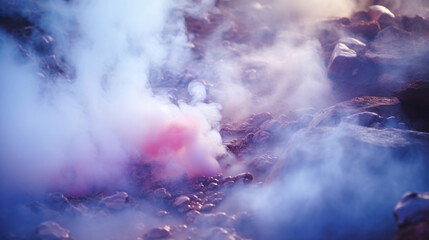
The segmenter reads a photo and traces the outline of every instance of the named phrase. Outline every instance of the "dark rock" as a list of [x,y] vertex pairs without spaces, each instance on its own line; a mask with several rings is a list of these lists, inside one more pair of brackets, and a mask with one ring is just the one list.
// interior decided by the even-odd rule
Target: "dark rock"
[[393,239],[394,240],[425,240],[429,239],[429,221],[422,221],[417,224],[406,227],[402,229],[397,233]]
[[258,127],[265,122],[272,119],[273,118],[271,114],[267,112],[263,113],[262,113],[255,115],[252,117],[247,121],[248,123],[249,124],[253,126]]
[[401,103],[408,105],[413,105],[417,107],[425,108],[425,109],[429,110],[429,82],[425,81],[414,81],[403,88],[398,92],[397,96]]
[[429,220],[429,193],[420,193],[422,194],[408,192],[410,193],[404,194],[394,209],[394,213],[398,226],[402,228],[408,225],[415,224],[423,220]]
[[351,20],[353,22],[368,22],[372,20],[372,19],[368,12],[366,11],[360,11],[356,12],[352,15]]
[[333,50],[332,55],[330,61],[328,65],[328,76],[336,78],[348,78],[352,77],[356,75],[359,68],[359,61],[356,52],[343,43],[338,43]]
[[157,199],[167,199],[171,198],[171,194],[164,188],[159,188],[154,191],[154,197]]
[[165,227],[161,227],[153,228],[146,233],[143,237],[145,238],[143,239],[149,239],[147,240],[154,239],[161,239],[166,238],[171,236],[171,230],[170,226],[163,226]]
[[427,37],[429,34],[429,20],[423,18],[419,16],[412,18],[405,16],[402,19],[402,23],[405,30],[414,34],[420,37]]
[[100,200],[100,204],[105,206],[110,209],[115,210],[120,210],[128,206],[129,198],[128,194],[125,192],[118,192],[113,195],[105,197]]
[[402,108],[404,112],[407,116],[410,122],[410,126],[414,129],[421,131],[429,132],[429,101],[427,96],[429,96],[429,82],[423,81],[416,81],[409,84],[400,90],[397,94],[398,98],[402,104]]
[[52,221],[47,221],[38,225],[35,232],[34,238],[39,240],[59,240],[72,239],[70,236],[70,232],[69,230],[64,228],[57,223]]
[[370,41],[374,39],[377,35],[380,30],[380,25],[372,21],[370,22],[359,22],[353,23],[349,25],[344,28],[354,35],[360,38],[363,38]]

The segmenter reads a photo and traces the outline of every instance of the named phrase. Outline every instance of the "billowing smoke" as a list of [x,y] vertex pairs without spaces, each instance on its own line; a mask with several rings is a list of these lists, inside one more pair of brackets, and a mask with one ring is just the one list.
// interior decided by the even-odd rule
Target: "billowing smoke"
[[[22,188],[26,190],[43,189],[60,189],[64,191],[83,191],[94,186],[120,185],[131,161],[151,162],[160,167],[159,178],[175,178],[185,174],[189,177],[216,174],[220,169],[215,158],[224,152],[217,129],[220,118],[219,105],[204,103],[206,88],[199,82],[192,83],[190,89],[191,99],[173,104],[166,94],[155,94],[150,87],[149,76],[152,69],[180,69],[189,58],[183,15],[185,4],[177,4],[166,1],[147,2],[129,1],[125,3],[98,1],[47,2],[40,3],[32,2],[5,3],[2,7],[5,15],[19,14],[42,27],[47,36],[52,35],[54,40],[51,53],[55,58],[64,58],[73,68],[70,78],[61,77],[51,78],[39,70],[41,55],[35,50],[29,50],[31,57],[25,60],[20,54],[20,47],[28,47],[2,32],[0,53],[1,69],[1,143],[0,152],[1,158],[2,184],[4,188]],[[31,41],[40,41],[34,33],[29,37]]]

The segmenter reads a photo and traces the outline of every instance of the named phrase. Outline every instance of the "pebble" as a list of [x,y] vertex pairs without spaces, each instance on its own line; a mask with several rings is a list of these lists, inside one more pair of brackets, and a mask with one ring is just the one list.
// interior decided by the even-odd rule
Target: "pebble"
[[207,203],[203,205],[201,209],[201,212],[208,212],[212,211],[215,207],[216,205],[212,203]]
[[183,195],[178,197],[174,200],[173,206],[177,208],[187,205],[190,203],[190,198],[187,196]]
[[171,230],[170,226],[163,226],[165,227],[161,227],[153,228],[147,232],[144,236],[144,239],[160,239],[169,237],[171,234],[170,230]]
[[207,187],[207,190],[213,190],[217,189],[219,185],[217,185],[219,184],[215,182],[211,182]]

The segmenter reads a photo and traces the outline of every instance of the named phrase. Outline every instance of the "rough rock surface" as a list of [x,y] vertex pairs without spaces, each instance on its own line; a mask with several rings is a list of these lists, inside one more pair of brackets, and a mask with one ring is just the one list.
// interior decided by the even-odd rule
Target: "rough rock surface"
[[72,239],[70,236],[70,232],[69,230],[64,228],[57,223],[52,221],[47,221],[38,225],[35,231],[34,238],[34,239],[41,240],[65,240]]
[[394,213],[398,226],[402,228],[410,225],[415,224],[423,220],[429,220],[429,193],[411,193],[411,192],[403,195],[402,197],[394,209]]

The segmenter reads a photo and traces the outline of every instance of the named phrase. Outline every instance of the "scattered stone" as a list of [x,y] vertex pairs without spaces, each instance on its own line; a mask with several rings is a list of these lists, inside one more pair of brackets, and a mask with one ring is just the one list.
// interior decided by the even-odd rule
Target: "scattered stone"
[[165,227],[161,227],[153,228],[146,233],[143,237],[148,240],[155,239],[161,239],[166,238],[171,236],[171,230],[170,226],[163,226]]
[[47,221],[38,225],[35,231],[35,239],[46,240],[59,240],[72,239],[70,236],[70,232],[69,230],[64,228],[57,223],[52,221]]
[[183,195],[178,197],[174,200],[173,205],[174,207],[179,208],[189,204],[190,202],[190,198],[187,196]]
[[425,219],[429,221],[429,193],[413,193],[409,192],[409,193],[404,194],[394,209],[394,213],[398,227],[404,227],[413,224],[417,223]]
[[125,192],[118,192],[113,195],[105,197],[100,200],[100,204],[105,206],[110,209],[115,210],[120,210],[128,206],[129,201],[129,197],[127,193]]
[[207,187],[207,190],[213,190],[217,189],[219,185],[215,182],[211,182]]
[[215,204],[211,203],[207,203],[203,205],[200,211],[203,212],[209,212],[213,210],[216,206]]

